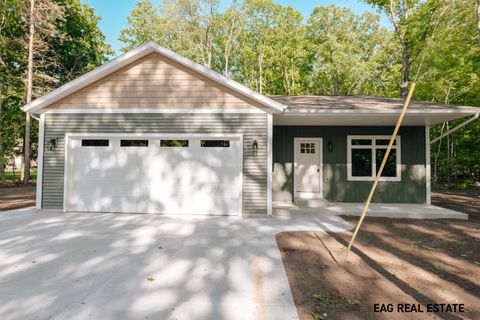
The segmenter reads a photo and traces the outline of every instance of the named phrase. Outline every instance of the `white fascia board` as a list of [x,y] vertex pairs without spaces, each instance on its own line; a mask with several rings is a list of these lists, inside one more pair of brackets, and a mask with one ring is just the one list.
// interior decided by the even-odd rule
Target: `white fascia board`
[[[400,114],[401,110],[391,110],[379,108],[375,109],[370,109],[349,110],[321,109],[292,109],[288,110],[283,114],[286,116],[292,115],[293,116],[304,115],[306,116],[314,114],[323,114],[334,115],[338,114],[349,115],[364,115],[368,116],[372,114],[379,115],[385,115]],[[407,114],[429,115],[434,114],[448,114],[469,115],[473,115],[479,112],[479,108],[471,107],[460,107],[456,109],[433,110],[425,109],[420,110],[412,109],[407,110]]]
[[28,104],[23,107],[23,111],[34,113],[47,106],[87,86],[133,62],[153,52],[156,52],[178,63],[207,77],[265,106],[275,112],[283,112],[286,107],[282,104],[275,101],[235,81],[217,73],[208,68],[196,63],[195,62],[151,41],[150,41],[120,56],[89,72]]

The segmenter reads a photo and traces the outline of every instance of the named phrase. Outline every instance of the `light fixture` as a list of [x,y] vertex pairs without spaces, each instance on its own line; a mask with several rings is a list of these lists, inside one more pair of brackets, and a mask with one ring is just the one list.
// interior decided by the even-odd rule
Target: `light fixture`
[[56,149],[58,145],[58,138],[51,138],[48,143],[48,147],[50,151],[52,151],[56,150]]
[[254,157],[255,156],[259,155],[258,154],[258,143],[257,139],[253,139],[252,149]]
[[332,152],[333,150],[333,144],[330,140],[327,145],[328,151],[328,152]]

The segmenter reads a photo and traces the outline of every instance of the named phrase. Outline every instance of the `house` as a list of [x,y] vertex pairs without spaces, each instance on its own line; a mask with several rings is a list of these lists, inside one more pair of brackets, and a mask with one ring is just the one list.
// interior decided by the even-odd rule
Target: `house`
[[[300,201],[304,199],[322,199],[332,202],[364,202],[402,105],[402,100],[367,96],[265,96],[165,48],[149,41],[25,106],[24,110],[40,117],[37,208],[73,211],[240,215],[271,214],[273,201]],[[375,201],[385,203],[430,203],[429,125],[472,115],[478,116],[479,109],[422,102],[412,102],[386,167]]]

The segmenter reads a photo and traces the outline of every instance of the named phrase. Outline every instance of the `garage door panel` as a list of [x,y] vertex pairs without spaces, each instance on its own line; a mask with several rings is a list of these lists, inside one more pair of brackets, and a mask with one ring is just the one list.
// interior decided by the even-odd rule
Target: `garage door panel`
[[200,138],[189,140],[189,147],[160,147],[160,138],[141,137],[149,140],[148,147],[120,147],[120,139],[110,139],[109,147],[82,147],[81,139],[72,139],[69,150],[67,205],[67,210],[76,211],[131,212],[154,212],[170,214],[216,214],[237,215],[241,213],[242,183],[242,143],[240,138],[224,138],[230,140],[230,147],[201,147]]

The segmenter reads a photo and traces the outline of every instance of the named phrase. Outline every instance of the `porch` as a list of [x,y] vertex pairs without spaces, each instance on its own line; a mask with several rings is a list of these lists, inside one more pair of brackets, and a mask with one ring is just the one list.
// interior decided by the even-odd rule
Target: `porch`
[[[468,214],[432,205],[425,204],[389,203],[372,203],[369,208],[367,216],[374,217],[400,218],[411,219],[449,219],[468,220]],[[363,203],[339,203],[329,202],[325,200],[303,200],[299,203],[287,202],[273,202],[273,215],[278,216],[293,216],[299,214],[339,215],[352,216],[360,216],[364,205]]]

